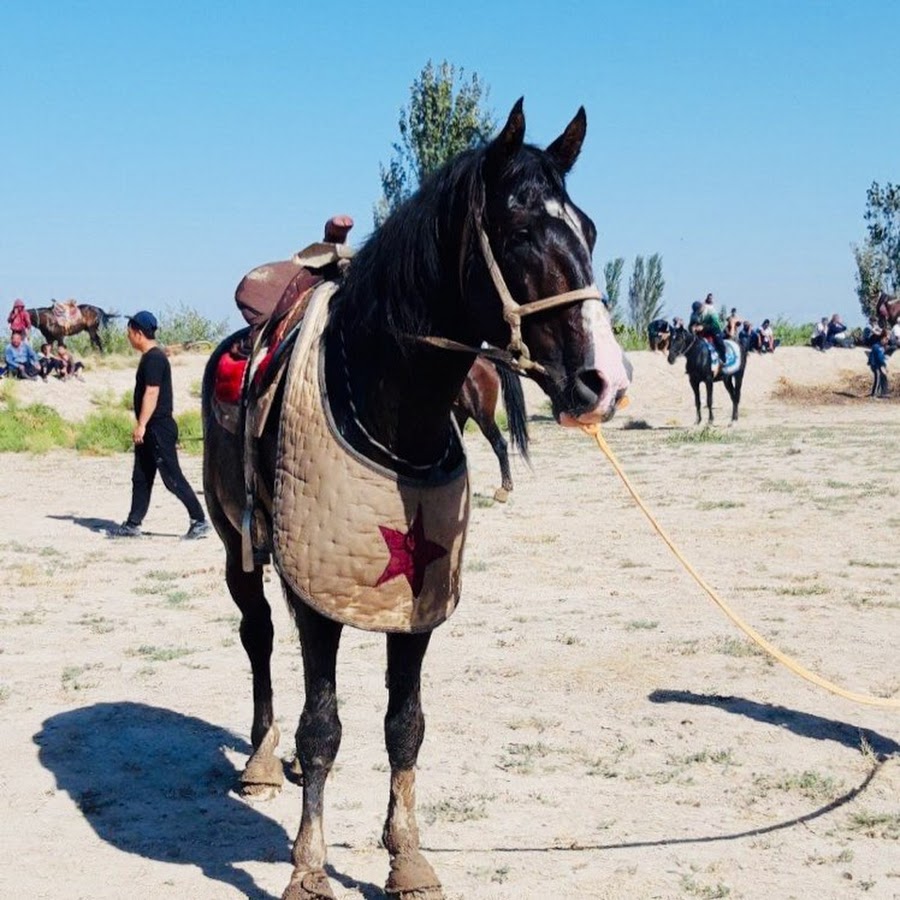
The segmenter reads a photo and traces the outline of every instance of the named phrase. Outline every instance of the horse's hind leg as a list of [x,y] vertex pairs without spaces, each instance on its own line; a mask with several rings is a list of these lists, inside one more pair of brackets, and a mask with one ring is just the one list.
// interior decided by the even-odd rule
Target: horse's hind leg
[[387,679],[389,699],[385,722],[385,740],[391,768],[389,805],[382,840],[390,855],[390,873],[385,890],[388,895],[406,900],[440,900],[444,895],[435,872],[419,851],[419,836],[415,811],[415,765],[424,734],[424,718],[421,706],[420,682],[421,666],[430,638],[430,633],[415,635],[392,634],[387,637],[388,658]]
[[[710,380],[706,382],[706,391],[708,415],[708,423],[712,424],[714,420],[712,399],[713,395],[713,382]],[[699,407],[698,409],[698,424],[699,422]]]
[[506,502],[513,488],[508,451],[508,445],[495,421],[491,419],[488,423],[479,423],[483,434],[489,442],[499,462],[501,473],[501,487],[494,492],[494,499],[499,502]]
[[324,786],[340,746],[342,730],[337,710],[336,683],[336,659],[342,626],[316,613],[292,593],[287,592],[298,627],[302,646],[306,697],[296,736],[297,756],[303,772],[303,807],[301,823],[292,851],[294,869],[289,886],[284,892],[282,900],[335,900],[325,872],[326,852],[323,823]]
[[103,349],[97,326],[88,329],[88,332],[91,345],[95,347],[102,355]]
[[271,616],[271,609],[263,591],[263,569],[257,565],[252,572],[246,573],[242,570],[238,548],[226,556],[226,581],[231,595],[241,612],[240,638],[251,664],[253,687],[253,721],[251,731],[252,753],[241,776],[241,792],[243,796],[256,799],[267,799],[280,790],[284,779],[282,762],[275,754],[280,735],[274,719],[271,674],[271,658],[274,632]]
[[702,408],[700,394],[700,385],[699,381],[696,382],[692,381],[691,384],[694,394],[696,413],[696,424],[700,425],[702,421]]

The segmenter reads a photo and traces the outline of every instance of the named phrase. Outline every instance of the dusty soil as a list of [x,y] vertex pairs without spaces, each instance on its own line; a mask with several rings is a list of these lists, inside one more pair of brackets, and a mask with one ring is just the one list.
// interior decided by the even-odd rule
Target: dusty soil
[[[418,799],[423,843],[451,898],[900,898],[900,713],[851,703],[800,680],[753,649],[692,582],[653,532],[590,440],[550,423],[540,399],[531,390],[533,471],[517,463],[515,492],[505,507],[490,500],[499,474],[486,441],[469,434],[475,500],[460,610],[436,632],[425,665],[426,740],[419,761]],[[237,635],[238,619],[224,588],[219,542],[180,543],[187,519],[175,499],[158,487],[146,525],[154,534],[134,541],[110,541],[102,531],[128,511],[130,458],[66,454],[0,457],[0,490],[5,528],[0,550],[6,588],[0,606],[0,712],[3,722],[2,898],[278,898],[290,875],[289,850],[300,816],[300,788],[292,782],[271,802],[249,805],[232,793],[247,753],[251,706],[249,668]],[[855,690],[880,696],[900,696],[897,530],[900,475],[893,456],[900,434],[897,405],[866,399],[862,352],[789,350],[750,359],[740,424],[730,428],[722,387],[716,389],[718,428],[711,433],[693,429],[693,403],[683,370],[645,352],[636,354],[632,405],[605,429],[610,442],[645,500],[688,557],[742,617],[811,669]],[[378,842],[389,787],[382,738],[384,648],[380,636],[346,630],[338,670],[344,742],[328,789],[326,826],[333,887],[338,898],[380,898],[388,861]],[[276,582],[269,581],[277,632],[274,673],[283,755],[288,758],[302,700],[301,655]],[[132,368],[89,369],[85,383],[22,385],[20,401],[40,396],[75,418],[92,408],[92,394],[130,389]],[[178,410],[194,405],[203,359],[183,356],[174,367]],[[184,469],[199,487],[199,458],[187,456]]]

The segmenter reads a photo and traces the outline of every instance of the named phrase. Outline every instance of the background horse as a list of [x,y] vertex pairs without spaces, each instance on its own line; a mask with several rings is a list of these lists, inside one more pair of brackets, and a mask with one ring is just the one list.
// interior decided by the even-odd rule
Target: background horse
[[[583,108],[546,151],[523,143],[525,122],[520,99],[499,135],[486,146],[462,153],[434,175],[376,230],[356,255],[330,304],[320,352],[324,357],[322,376],[333,428],[354,452],[405,481],[441,480],[460,470],[465,454],[451,423],[452,405],[483,342],[506,349],[507,359],[534,379],[549,397],[555,419],[571,427],[609,419],[629,383],[623,357],[594,281],[591,258],[596,232],[593,222],[569,200],[564,179],[580,152],[587,125]],[[241,778],[245,793],[260,794],[280,788],[283,766],[274,754],[279,738],[273,711],[270,660],[274,632],[260,564],[242,566],[241,522],[246,506],[242,441],[215,421],[211,402],[218,359],[232,344],[231,336],[213,353],[204,376],[204,488],[210,516],[226,549],[226,583],[242,615],[239,635],[251,661],[253,688],[252,754]],[[294,871],[283,900],[326,900],[334,897],[325,872],[324,787],[342,739],[336,688],[336,658],[343,624],[316,611],[281,578],[300,636],[305,677],[305,700],[296,737],[297,760],[303,775],[303,813],[292,855]],[[415,766],[425,730],[420,695],[421,668],[431,631],[387,633],[387,706],[383,731],[391,771],[388,808],[382,839],[391,861],[386,892],[403,900],[434,900],[443,896],[437,876],[420,852],[415,810]],[[252,445],[260,496],[273,497],[279,422],[285,410],[283,384],[259,440]],[[415,527],[422,520],[413,511],[404,543],[411,590],[434,547]]]
[[740,354],[740,367],[733,375],[722,375],[720,365],[718,375],[713,373],[710,347],[704,339],[680,326],[672,334],[668,355],[668,362],[673,365],[678,356],[684,355],[686,359],[686,370],[694,393],[696,409],[696,424],[700,424],[702,419],[701,410],[700,385],[705,383],[709,423],[713,422],[712,394],[714,381],[722,381],[732,401],[732,421],[737,421],[743,380],[747,358],[747,352],[743,344],[736,341],[730,341]]
[[92,346],[102,353],[103,349],[99,330],[108,326],[110,321],[121,316],[106,312],[97,306],[86,304],[78,304],[81,317],[73,322],[61,322],[54,313],[53,307],[41,307],[28,310],[33,326],[39,329],[47,342],[51,343],[86,330]]
[[880,325],[884,328],[891,328],[900,318],[900,298],[881,291],[878,299],[875,304],[876,316]]
[[507,443],[496,421],[496,411],[498,400],[502,394],[512,444],[528,462],[528,431],[524,395],[519,377],[505,368],[481,357],[477,357],[468,373],[460,393],[453,405],[453,412],[462,431],[470,418],[474,421],[490,444],[499,462],[501,473],[501,486],[494,492],[494,500],[505,503],[513,486],[510,468]]

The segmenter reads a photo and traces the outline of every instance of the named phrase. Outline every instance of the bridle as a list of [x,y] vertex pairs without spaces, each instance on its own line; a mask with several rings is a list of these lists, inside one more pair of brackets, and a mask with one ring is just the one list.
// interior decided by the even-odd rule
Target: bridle
[[519,303],[513,298],[494,255],[486,232],[483,226],[483,215],[474,213],[465,230],[462,245],[464,254],[468,242],[467,238],[470,228],[474,224],[483,258],[502,305],[503,318],[510,328],[510,341],[505,349],[488,345],[476,347],[442,337],[418,335],[417,340],[439,348],[475,354],[497,361],[521,375],[527,375],[533,372],[546,373],[546,369],[540,364],[532,360],[530,352],[522,337],[522,319],[526,316],[589,299],[602,300],[602,295],[596,285],[580,288],[524,303]]

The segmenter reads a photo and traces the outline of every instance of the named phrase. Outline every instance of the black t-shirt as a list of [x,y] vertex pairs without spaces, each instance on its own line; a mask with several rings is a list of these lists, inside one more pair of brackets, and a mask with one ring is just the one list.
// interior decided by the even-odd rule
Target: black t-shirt
[[163,350],[158,347],[153,347],[142,355],[137,370],[135,388],[133,398],[135,416],[139,417],[146,388],[150,386],[156,386],[160,387],[158,402],[149,422],[154,422],[173,417],[173,395],[171,371],[170,363]]

